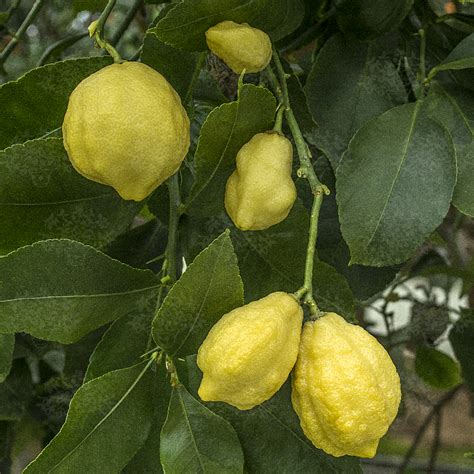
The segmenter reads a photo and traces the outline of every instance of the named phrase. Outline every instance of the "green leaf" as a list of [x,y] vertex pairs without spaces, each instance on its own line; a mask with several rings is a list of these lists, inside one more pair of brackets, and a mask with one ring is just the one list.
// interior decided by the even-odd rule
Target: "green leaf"
[[[295,472],[304,473],[362,473],[357,459],[348,457],[335,458],[316,448],[304,435],[301,429],[298,417],[292,409],[291,398],[291,384],[288,380],[279,391],[268,401],[250,410],[242,411],[223,403],[207,403],[206,406],[230,422],[238,434],[244,452],[246,467],[249,473],[258,474],[291,473]],[[201,374],[196,365],[192,363],[193,358],[188,357],[188,362],[190,369],[190,382],[193,394],[197,389],[201,378]]]
[[250,84],[241,85],[237,101],[224,104],[214,109],[207,117],[201,129],[199,140],[194,159],[196,170],[196,178],[189,198],[186,204],[188,214],[215,216],[224,208],[224,195],[226,182],[235,167],[235,158],[239,149],[257,133],[265,131],[271,128],[276,106],[275,98],[268,89]]
[[0,384],[4,382],[10,371],[11,366],[12,362],[13,353],[15,342],[15,334],[0,334]]
[[225,232],[199,254],[178,281],[171,289],[159,310],[153,323],[153,336],[158,345],[164,348],[169,355],[182,356],[196,353],[199,347],[213,325],[219,320],[222,315],[243,304],[243,288],[236,257],[229,234]]
[[474,338],[474,310],[464,310],[462,316],[454,325],[449,334],[449,339],[453,348],[456,357],[461,365],[463,378],[471,390],[474,391],[474,348],[473,344]]
[[294,31],[302,21],[304,14],[304,5],[301,0],[201,0],[198,4],[193,0],[184,0],[176,6],[162,19],[158,23],[156,28],[152,29],[162,41],[178,48],[194,51],[207,49],[205,38],[205,31],[220,22],[226,20],[230,20],[240,23],[248,22],[251,26],[264,30],[275,42]]
[[435,76],[438,72],[446,70],[457,70],[469,68],[474,68],[474,32],[472,34],[463,39],[450,53],[442,62],[431,70],[428,77],[431,78]]
[[129,367],[139,362],[142,355],[149,349],[151,326],[153,318],[155,314],[157,298],[154,292],[148,295],[134,308],[127,314],[116,320],[108,329],[95,349],[90,358],[90,363],[87,369],[84,381],[86,382],[102,375],[108,372],[122,368]]
[[0,102],[2,109],[0,116],[0,150],[14,144],[20,143],[49,134],[61,127],[70,94],[79,82],[93,73],[111,63],[111,57],[91,57],[89,58],[72,59],[54,63],[31,70],[17,80],[0,85]]
[[456,162],[453,144],[448,132],[443,126],[429,118],[422,110],[422,102],[397,107],[372,120],[358,131],[352,140],[337,171],[337,199],[342,233],[351,251],[351,262],[365,265],[382,266],[400,263],[409,258],[416,249],[441,223],[449,208],[456,179]]
[[342,156],[355,132],[369,120],[395,106],[406,102],[406,92],[394,64],[386,55],[386,39],[375,42],[363,43],[348,39],[341,35],[334,35],[324,46],[319,53],[309,75],[304,89],[312,116],[319,126],[312,135],[306,137],[327,155],[336,170]]
[[208,409],[191,396],[181,384],[173,389],[167,417],[161,433],[160,456],[165,472],[176,473],[187,473],[196,472],[222,474],[232,474],[243,473],[244,458],[238,437],[229,423]]
[[108,373],[85,384],[76,393],[72,399],[66,420],[61,430],[33,462],[23,471],[29,474],[51,472],[74,474],[88,472],[120,472],[146,440],[154,412],[154,387],[152,374],[148,365],[142,364]]
[[367,39],[374,38],[397,28],[409,13],[415,1],[410,0],[335,0],[336,12],[336,19],[341,30],[351,34],[360,39]]
[[152,421],[152,425],[146,442],[121,473],[126,474],[135,474],[139,473],[154,474],[162,474],[163,470],[160,461],[160,439],[161,431],[166,419],[171,393],[171,387],[167,377],[167,373],[164,364],[160,364],[154,373],[156,389],[154,393],[154,398],[155,412]]
[[0,333],[26,332],[38,338],[66,343],[73,343],[89,332],[127,313],[152,295],[156,293],[159,283],[155,275],[149,271],[138,270],[127,266],[86,245],[65,239],[43,241],[27,246],[0,258],[0,309],[2,316],[0,320]]
[[470,216],[474,216],[474,188],[472,184],[474,180],[474,92],[448,85],[444,86],[434,83],[431,88],[426,104],[428,112],[433,119],[442,122],[451,134],[455,146],[458,169],[457,180],[453,196],[453,204],[462,212]]
[[189,100],[192,90],[191,90],[194,80],[195,70],[198,65],[199,54],[177,49],[161,41],[153,31],[146,33],[143,45],[141,56],[141,61],[146,64],[152,67],[163,75],[172,85],[181,97],[182,100]]
[[63,147],[62,139],[56,138],[34,140],[10,147],[0,152],[0,253],[6,253],[33,242],[50,238],[71,238],[100,248],[110,242],[127,228],[142,205],[135,202],[122,200],[113,188],[93,182],[83,177],[74,170]]
[[416,374],[427,384],[438,389],[448,389],[453,387],[462,382],[459,365],[449,356],[431,347],[423,346],[419,346],[416,353],[415,366]]
[[[287,219],[277,225],[263,231],[239,231],[233,227],[231,235],[237,255],[241,274],[244,283],[246,302],[261,298],[275,291],[295,292],[301,285],[304,278],[304,273],[309,223],[308,215],[301,202],[297,201]],[[354,312],[354,298],[346,280],[329,265],[316,259],[314,270],[314,294],[323,311],[335,311],[351,319]],[[190,255],[194,254],[196,247],[201,248],[207,244],[214,234],[232,225],[227,216],[220,216],[205,220],[193,219],[188,221],[184,233],[189,240],[188,251]]]

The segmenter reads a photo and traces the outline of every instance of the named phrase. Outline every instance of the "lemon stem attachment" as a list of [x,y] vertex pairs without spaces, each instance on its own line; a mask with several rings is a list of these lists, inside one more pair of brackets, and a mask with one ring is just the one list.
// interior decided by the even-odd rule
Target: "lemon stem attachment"
[[273,131],[275,131],[281,134],[282,132],[282,127],[283,117],[285,110],[285,106],[281,103],[278,108],[277,111],[274,124]]
[[115,63],[122,63],[123,61],[118,51],[114,47],[114,46],[105,39],[104,32],[104,27],[109,15],[114,7],[117,0],[109,0],[106,6],[98,19],[90,24],[88,29],[90,37],[93,38],[98,46],[108,52],[113,59]]
[[313,278],[315,251],[317,240],[320,209],[323,201],[324,196],[330,193],[329,189],[319,181],[311,162],[312,155],[291,108],[287,82],[289,76],[284,70],[277,51],[273,48],[273,61],[276,68],[277,76],[270,65],[267,68],[267,74],[280,102],[283,104],[285,118],[289,127],[295,143],[300,163],[300,166],[297,172],[298,177],[307,179],[313,196],[313,202],[310,220],[309,232],[305,266],[305,273],[303,286],[293,294],[297,299],[308,305],[311,315],[315,319],[322,315],[313,296]]

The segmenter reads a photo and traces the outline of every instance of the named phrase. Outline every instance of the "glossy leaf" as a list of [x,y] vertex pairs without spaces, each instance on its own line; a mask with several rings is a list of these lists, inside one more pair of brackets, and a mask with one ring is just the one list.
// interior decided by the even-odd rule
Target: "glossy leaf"
[[118,319],[109,327],[96,347],[90,358],[90,362],[85,377],[85,382],[91,380],[111,371],[123,368],[129,367],[140,362],[140,357],[152,347],[148,347],[150,340],[151,325],[156,310],[157,298],[155,292],[148,294],[148,298],[143,300],[139,307],[134,308],[127,314]]
[[403,84],[393,63],[384,51],[386,41],[363,43],[348,39],[341,35],[335,35],[326,43],[317,56],[307,80],[305,90],[310,111],[319,127],[307,138],[327,155],[336,170],[342,156],[355,132],[370,119],[397,105],[403,104],[406,100],[406,94]]
[[[242,411],[223,403],[207,403],[206,406],[230,422],[238,434],[243,449],[248,473],[268,474],[292,472],[307,473],[313,472],[330,473],[362,473],[357,459],[346,457],[335,458],[318,449],[306,438],[301,429],[298,417],[292,409],[291,400],[291,384],[289,379],[278,392],[268,401],[250,410]],[[193,392],[198,388],[201,378],[201,374],[192,359],[187,358],[190,369],[190,382]]]
[[304,17],[304,3],[300,0],[203,0],[198,3],[192,0],[184,0],[174,8],[152,29],[162,41],[175,47],[190,50],[206,50],[205,31],[221,21],[230,20],[240,23],[248,23],[252,26],[263,30],[275,41],[287,36],[298,27]]
[[149,367],[142,363],[136,366],[108,373],[85,384],[76,393],[72,399],[66,420],[61,430],[33,462],[24,470],[27,474],[51,472],[74,474],[81,474],[85,472],[120,472],[146,440],[150,428],[154,410],[153,378]]
[[397,28],[409,13],[413,5],[414,0],[335,0],[336,12],[336,19],[342,31],[353,35],[360,39],[367,39],[374,38]]
[[426,346],[421,346],[417,348],[415,363],[415,370],[419,377],[426,383],[434,388],[443,389],[449,389],[461,383],[460,369],[457,363],[450,357],[434,348]]
[[224,195],[226,182],[235,167],[235,157],[240,148],[255,134],[272,128],[272,123],[276,105],[274,97],[267,89],[249,84],[241,85],[237,101],[224,104],[214,109],[207,117],[201,129],[199,140],[195,156],[196,177],[190,196],[186,204],[188,213],[198,215],[213,215],[219,213],[224,207]]
[[470,216],[474,216],[474,188],[472,184],[474,180],[474,92],[452,86],[442,86],[434,83],[430,90],[426,105],[432,118],[441,122],[449,130],[455,145],[458,170],[457,179],[452,202],[461,212]]
[[17,80],[0,85],[0,104],[2,104],[2,113],[0,117],[0,150],[17,143],[22,143],[28,140],[41,137],[52,132],[61,127],[70,94],[79,82],[91,74],[111,63],[111,57],[92,57],[88,58],[72,59],[54,63],[31,70]]
[[4,382],[10,371],[11,366],[12,362],[13,353],[15,342],[15,334],[0,334],[0,384]]
[[189,100],[192,90],[193,80],[196,73],[195,70],[198,62],[199,54],[177,49],[161,41],[154,32],[148,32],[145,37],[143,44],[141,55],[141,61],[150,66],[162,74],[171,84],[181,97],[182,100]]
[[135,474],[139,473],[154,474],[162,474],[163,472],[160,460],[160,441],[161,431],[167,416],[168,409],[171,392],[171,387],[167,377],[166,369],[164,364],[160,364],[157,368],[153,375],[155,379],[155,387],[153,402],[155,406],[155,410],[150,431],[147,439],[144,444],[127,465],[122,472],[125,474]]
[[[295,292],[303,283],[309,221],[308,215],[301,203],[297,201],[288,218],[281,223],[263,231],[247,231],[243,232],[233,228],[231,233],[245,290],[245,300],[250,301],[261,298],[274,291]],[[346,280],[329,265],[317,259],[314,268],[314,292],[321,309],[327,311],[335,311],[349,318],[354,315],[354,298]],[[209,219],[193,219],[189,221],[184,232],[189,240],[188,251],[189,255],[194,255],[196,251],[206,245],[215,234],[232,225],[227,217],[223,215]]]
[[474,32],[460,42],[440,64],[433,68],[429,75],[431,78],[440,71],[449,70],[457,70],[469,68],[474,68]]
[[472,391],[474,391],[474,347],[473,343],[474,337],[474,310],[464,310],[462,316],[454,325],[449,334],[449,339],[453,348],[455,355],[461,366],[463,379]]
[[360,129],[352,140],[337,172],[337,199],[342,233],[351,251],[351,263],[378,266],[393,265],[407,260],[417,248],[441,223],[449,208],[456,179],[456,164],[454,148],[451,138],[444,127],[426,116],[419,102],[397,107],[371,121]]
[[133,308],[140,307],[152,294],[156,294],[158,282],[153,272],[134,269],[123,264],[88,246],[69,240],[47,240],[27,246],[0,258],[0,273],[2,277],[0,284],[0,333],[26,332],[38,338],[66,343],[75,342],[89,332],[129,312]]
[[188,355],[196,353],[199,347],[213,325],[219,320],[222,315],[243,304],[243,288],[236,257],[229,234],[225,232],[199,254],[178,281],[171,289],[160,308],[153,323],[153,336],[158,345],[164,348],[168,354],[178,356]]
[[174,388],[172,393],[167,417],[161,433],[160,456],[165,472],[180,473],[194,472],[232,474],[243,473],[243,466],[244,460],[238,437],[230,424],[204,406],[191,396],[182,385]]
[[19,247],[49,238],[71,238],[100,248],[108,243],[127,228],[142,205],[132,201],[125,201],[120,198],[113,188],[93,182],[83,177],[74,170],[63,147],[62,139],[56,138],[32,140],[24,144],[15,145],[0,152],[0,253],[7,253]]

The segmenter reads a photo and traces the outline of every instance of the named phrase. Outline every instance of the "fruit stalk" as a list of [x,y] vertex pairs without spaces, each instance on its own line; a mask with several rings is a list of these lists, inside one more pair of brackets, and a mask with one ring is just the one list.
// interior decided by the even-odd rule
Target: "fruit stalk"
[[268,76],[275,90],[280,101],[283,105],[285,109],[285,117],[296,145],[300,163],[300,167],[297,172],[298,176],[308,180],[314,198],[311,212],[308,242],[305,267],[305,273],[303,286],[294,295],[299,299],[304,298],[304,302],[309,306],[312,316],[316,318],[320,316],[321,313],[313,297],[313,277],[315,250],[317,240],[319,215],[324,195],[329,195],[329,189],[323,184],[319,180],[313,168],[311,161],[311,153],[291,108],[287,84],[287,76],[284,70],[277,51],[273,49],[273,59],[277,69],[278,79],[270,66],[267,67]]

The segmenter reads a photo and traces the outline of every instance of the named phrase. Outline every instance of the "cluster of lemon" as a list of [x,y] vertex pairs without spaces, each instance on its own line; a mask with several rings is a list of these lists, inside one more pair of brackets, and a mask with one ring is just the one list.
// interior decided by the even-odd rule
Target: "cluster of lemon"
[[[384,435],[396,415],[400,400],[400,382],[395,368],[385,349],[363,328],[348,323],[335,313],[328,313],[315,321],[303,323],[303,310],[295,298],[287,293],[277,292],[225,314],[209,333],[198,353],[198,364],[204,373],[198,395],[204,400],[225,402],[246,411],[269,399],[280,388],[294,368],[292,402],[306,436],[318,447],[334,456],[351,455],[369,457],[374,456],[380,437]],[[125,199],[141,201],[178,170],[188,151],[190,140],[190,122],[177,93],[162,75],[142,63],[126,62],[105,67],[81,82],[71,95],[63,126],[64,144],[71,162],[78,172],[90,179],[111,186]],[[240,149],[236,159],[236,168],[227,181],[224,206],[236,226],[243,230],[262,230],[286,219],[296,199],[296,189],[291,177],[293,152],[291,142],[278,132],[268,131],[256,135]],[[271,41],[265,33],[248,25],[225,21],[206,31],[207,44],[236,73],[261,71],[268,65],[272,54]]]
[[204,375],[198,393],[204,401],[223,401],[242,410],[250,409],[271,398],[287,379],[293,368],[292,404],[299,417],[303,431],[315,446],[334,456],[351,455],[362,457],[374,457],[379,442],[396,416],[401,397],[399,376],[389,355],[376,339],[361,327],[349,323],[336,313],[327,313],[315,321],[306,322],[301,330],[304,311],[293,296],[283,292],[275,292],[259,300],[238,308],[223,316],[211,330],[199,350],[197,362]]

